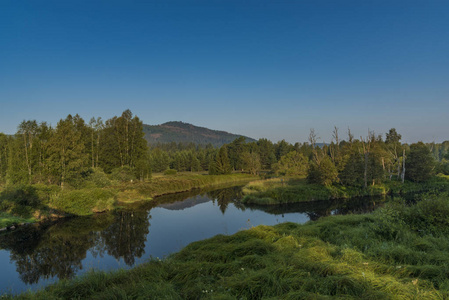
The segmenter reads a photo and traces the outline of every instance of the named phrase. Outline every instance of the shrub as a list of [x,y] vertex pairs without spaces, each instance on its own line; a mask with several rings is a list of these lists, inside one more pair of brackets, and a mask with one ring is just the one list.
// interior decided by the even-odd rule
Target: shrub
[[132,168],[128,166],[123,166],[125,167],[116,168],[112,170],[110,177],[113,180],[124,182],[128,182],[132,181],[136,179],[134,172]]
[[168,169],[164,171],[164,175],[175,175],[177,174],[177,170],[173,169]]
[[86,180],[87,186],[92,185],[95,187],[103,188],[104,187],[109,186],[111,185],[111,181],[108,177],[103,171],[103,170],[99,168],[95,168],[92,173],[88,176]]
[[113,191],[96,188],[86,189],[67,191],[63,191],[57,195],[54,195],[51,200],[51,206],[54,208],[73,215],[89,215],[95,212],[103,211],[112,209],[115,203],[114,195]]

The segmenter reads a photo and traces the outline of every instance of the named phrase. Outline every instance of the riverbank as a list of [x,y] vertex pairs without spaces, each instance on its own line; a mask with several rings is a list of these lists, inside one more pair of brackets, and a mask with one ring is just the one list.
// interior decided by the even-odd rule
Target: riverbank
[[234,173],[236,174],[222,175],[187,174],[154,177],[150,182],[139,182],[131,185],[127,184],[113,187],[118,190],[117,199],[119,203],[131,203],[136,201],[147,200],[159,196],[183,192],[222,184],[241,183],[247,182],[259,178],[258,176],[240,173]]
[[434,177],[426,182],[420,183],[416,183],[407,181],[403,183],[396,181],[392,181],[381,184],[371,185],[366,188],[362,187],[347,187],[340,185],[325,186],[316,184],[308,184],[305,178],[277,178],[253,181],[244,187],[243,191],[245,195],[241,202],[246,204],[269,205],[274,205],[322,200],[347,199],[358,197],[392,195],[402,195],[421,192],[434,192],[449,191],[449,176],[440,175]]
[[116,209],[122,206],[139,201],[151,201],[153,197],[217,185],[246,182],[258,178],[252,175],[240,174],[220,175],[186,174],[158,176],[149,181],[143,182],[112,182],[104,187],[92,186],[76,189],[61,190],[58,186],[44,185],[40,184],[12,186],[4,188],[0,191],[0,228],[5,228],[23,223],[27,223],[71,216],[84,216]]
[[332,297],[350,299],[444,299],[449,297],[448,263],[449,239],[449,194],[438,196],[427,194],[419,197],[416,204],[409,206],[400,201],[393,202],[371,214],[357,215],[332,216],[304,224],[286,223],[272,227],[260,226],[239,232],[231,236],[219,235],[210,239],[190,244],[182,250],[164,260],[155,259],[128,271],[122,270],[112,273],[93,271],[72,280],[63,280],[38,292],[20,294],[17,299],[93,299],[134,298],[138,297],[160,299],[254,299],[267,298],[302,299]]

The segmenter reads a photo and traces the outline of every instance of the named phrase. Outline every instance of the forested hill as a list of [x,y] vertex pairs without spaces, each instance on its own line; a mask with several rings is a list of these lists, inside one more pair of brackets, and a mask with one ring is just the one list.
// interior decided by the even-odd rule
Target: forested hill
[[[201,127],[186,123],[177,121],[173,121],[158,125],[143,125],[143,130],[145,134],[145,138],[150,144],[175,142],[178,143],[192,143],[205,145],[210,143],[215,146],[221,146],[224,144],[229,143],[241,136],[223,131],[212,130],[207,128]],[[256,140],[245,136],[246,142],[252,142]]]

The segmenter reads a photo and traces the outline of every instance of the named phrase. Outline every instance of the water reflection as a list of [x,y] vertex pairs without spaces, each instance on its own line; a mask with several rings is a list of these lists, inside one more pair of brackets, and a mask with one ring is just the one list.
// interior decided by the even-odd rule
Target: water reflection
[[60,279],[73,277],[79,270],[83,269],[82,261],[86,258],[88,250],[94,258],[103,257],[105,253],[117,259],[122,258],[127,265],[133,265],[135,260],[143,255],[146,238],[149,232],[149,217],[146,211],[128,211],[124,210],[110,214],[101,214],[87,218],[75,218],[68,220],[64,220],[53,225],[36,225],[20,228],[16,232],[0,236],[0,248],[10,250],[10,258],[15,264],[21,280],[25,283],[30,284],[37,283],[41,278],[46,279],[55,276]]
[[[347,201],[324,201],[278,206],[245,206],[238,201],[242,196],[242,187],[227,187],[222,189],[195,191],[160,197],[150,203],[137,203],[124,210],[87,217],[67,219],[51,224],[35,224],[19,228],[14,232],[0,235],[0,248],[9,252],[9,261],[0,259],[0,265],[14,264],[18,278],[23,283],[32,285],[44,280],[54,278],[70,278],[80,273],[84,266],[91,266],[94,259],[101,268],[111,263],[109,257],[122,262],[129,266],[140,263],[151,255],[166,255],[195,240],[203,239],[221,233],[230,234],[239,230],[250,218],[253,225],[264,224],[271,225],[279,222],[279,216],[283,216],[281,221],[303,222],[334,214],[342,214],[372,211],[379,203],[383,203],[382,199],[362,199]],[[0,283],[0,292],[10,289],[8,285]],[[21,290],[25,290],[26,286],[14,283]],[[154,227],[150,223],[150,219],[154,222]]]
[[144,250],[146,238],[149,232],[150,223],[149,222],[149,216],[146,211],[122,211],[115,214],[115,221],[106,229],[100,232],[100,237],[104,243],[104,250],[110,255],[116,258],[123,258],[127,265],[133,265],[135,261],[135,258],[139,258],[145,253]]
[[266,206],[250,205],[249,208],[254,209],[261,210],[267,213],[277,215],[282,215],[288,213],[306,213],[310,221],[315,221],[322,217],[333,215],[340,215],[371,212],[378,207],[384,204],[390,198],[383,196],[380,197],[366,198],[358,198],[338,200],[322,201],[318,201],[299,203]]

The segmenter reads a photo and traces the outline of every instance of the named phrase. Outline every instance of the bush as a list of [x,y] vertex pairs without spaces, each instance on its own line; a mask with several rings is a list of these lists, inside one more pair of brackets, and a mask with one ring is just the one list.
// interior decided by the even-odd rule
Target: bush
[[173,169],[168,169],[164,171],[164,175],[175,175],[177,174],[177,170]]
[[17,185],[19,186],[10,187],[4,190],[1,194],[0,199],[12,202],[18,205],[25,206],[36,207],[40,205],[40,201],[36,190],[33,186],[29,185]]
[[89,215],[95,212],[99,212],[113,209],[115,202],[114,196],[115,196],[113,191],[96,188],[86,189],[67,191],[63,191],[59,194],[52,197],[51,202],[51,206],[54,208],[73,215]]
[[128,166],[126,166],[122,167],[113,169],[110,175],[110,178],[113,180],[124,182],[128,182],[132,181],[136,179],[134,172],[132,168]]
[[103,170],[99,168],[94,168],[96,169],[93,169],[91,174],[87,177],[86,182],[86,186],[91,186],[101,188],[111,185],[111,181],[108,177],[103,171]]

